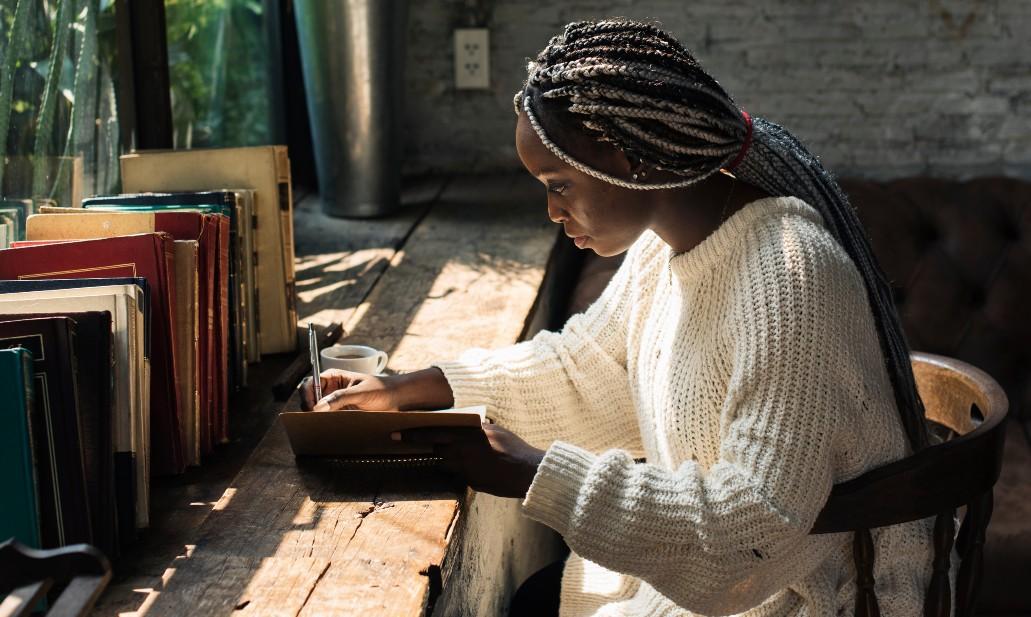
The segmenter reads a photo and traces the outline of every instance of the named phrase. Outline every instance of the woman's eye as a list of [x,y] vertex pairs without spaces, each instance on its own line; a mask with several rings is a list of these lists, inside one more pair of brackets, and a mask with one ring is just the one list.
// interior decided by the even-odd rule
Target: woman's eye
[[563,194],[566,188],[566,184],[559,184],[549,183],[547,186],[547,190],[554,193],[559,194]]

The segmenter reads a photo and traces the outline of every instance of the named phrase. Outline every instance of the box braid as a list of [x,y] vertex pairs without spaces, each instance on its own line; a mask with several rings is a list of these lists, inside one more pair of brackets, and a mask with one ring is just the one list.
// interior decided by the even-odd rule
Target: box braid
[[[798,197],[819,210],[828,228],[854,262],[864,281],[903,427],[914,451],[928,445],[923,405],[916,388],[909,353],[887,279],[878,264],[854,209],[830,173],[795,137],[779,125],[740,110],[715,79],[708,75],[680,42],[654,25],[625,19],[572,22],[528,66],[528,79],[514,100],[516,114],[525,111],[532,127],[548,149],[571,167],[606,182],[629,189],[648,190],[683,187],[694,184],[723,169],[773,195]],[[579,124],[594,141],[607,142],[652,167],[672,172],[681,179],[652,183],[621,179],[589,166],[559,147],[544,131],[539,114],[565,128]]]

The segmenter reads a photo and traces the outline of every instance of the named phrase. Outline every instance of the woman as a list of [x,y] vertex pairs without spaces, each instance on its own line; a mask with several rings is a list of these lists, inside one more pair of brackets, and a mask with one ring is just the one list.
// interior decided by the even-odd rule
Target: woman
[[[563,571],[561,615],[851,615],[856,591],[850,534],[807,535],[832,486],[927,445],[922,410],[890,291],[847,199],[818,161],[782,127],[744,113],[673,37],[651,25],[625,20],[570,23],[530,65],[527,83],[516,96],[518,154],[527,170],[547,186],[549,216],[583,247],[602,255],[629,254],[598,302],[569,320],[561,333],[543,332],[531,340],[499,351],[472,350],[458,360],[406,375],[376,378],[327,370],[322,377],[325,399],[315,402],[308,384],[305,402],[316,409],[412,409],[485,404],[496,423],[479,430],[415,430],[395,437],[435,445],[448,462],[476,490],[522,499],[522,512],[560,532],[573,551]],[[875,530],[877,596],[884,616],[918,615],[930,573],[929,520]]]

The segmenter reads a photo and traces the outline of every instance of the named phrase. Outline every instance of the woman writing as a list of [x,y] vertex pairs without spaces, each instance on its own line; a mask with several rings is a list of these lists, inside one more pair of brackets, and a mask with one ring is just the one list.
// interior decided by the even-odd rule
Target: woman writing
[[[485,403],[495,423],[476,430],[413,430],[399,438],[432,445],[475,490],[521,499],[524,514],[558,530],[573,551],[563,570],[561,615],[850,615],[856,590],[850,534],[808,535],[833,486],[926,445],[922,409],[890,291],[847,198],[813,155],[783,128],[743,112],[677,40],[651,25],[627,20],[570,23],[530,64],[526,86],[515,96],[517,150],[525,168],[547,186],[548,214],[582,248],[627,257],[599,299],[586,311],[571,318],[560,333],[546,332],[507,349],[468,351],[461,359],[405,375],[382,378],[328,370],[321,376],[325,398],[314,402],[310,383],[303,388],[309,409],[427,409]],[[918,615],[931,569],[930,520],[875,530],[875,590],[884,616]]]

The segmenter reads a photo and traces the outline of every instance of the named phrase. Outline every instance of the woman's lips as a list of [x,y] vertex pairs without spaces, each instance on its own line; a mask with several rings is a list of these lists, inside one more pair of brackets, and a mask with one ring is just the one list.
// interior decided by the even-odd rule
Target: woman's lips
[[573,239],[574,244],[579,248],[583,249],[586,245],[589,239],[589,236],[578,236]]

